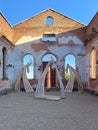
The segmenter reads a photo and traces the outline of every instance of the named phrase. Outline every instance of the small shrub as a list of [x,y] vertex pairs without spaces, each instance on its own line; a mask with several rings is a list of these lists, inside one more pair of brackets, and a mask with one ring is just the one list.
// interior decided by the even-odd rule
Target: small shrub
[[69,73],[65,73],[65,79],[68,81],[70,78],[70,74]]

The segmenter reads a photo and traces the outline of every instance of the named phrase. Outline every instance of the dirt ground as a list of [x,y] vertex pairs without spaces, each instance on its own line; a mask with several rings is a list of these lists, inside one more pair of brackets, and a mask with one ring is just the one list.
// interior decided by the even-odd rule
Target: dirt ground
[[[66,93],[66,98],[58,101],[41,100],[37,99],[34,98],[34,94],[33,93],[17,92],[19,93],[13,92],[3,96],[0,96],[0,130],[98,130],[98,97],[87,93],[80,93],[76,92],[70,93]],[[59,95],[58,94],[58,92],[49,92],[49,94]]]

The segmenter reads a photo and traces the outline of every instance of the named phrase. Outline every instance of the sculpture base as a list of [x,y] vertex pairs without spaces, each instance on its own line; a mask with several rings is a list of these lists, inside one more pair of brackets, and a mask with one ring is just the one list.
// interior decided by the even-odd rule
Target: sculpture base
[[50,100],[57,101],[61,99],[61,97],[60,96],[56,96],[46,95],[43,97],[37,97],[35,98],[41,99]]

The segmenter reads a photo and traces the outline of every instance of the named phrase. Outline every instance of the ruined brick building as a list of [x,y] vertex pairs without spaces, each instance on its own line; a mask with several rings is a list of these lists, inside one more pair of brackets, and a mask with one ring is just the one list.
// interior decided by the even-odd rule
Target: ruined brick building
[[[0,86],[5,88],[14,87],[16,80],[18,76],[19,72],[23,66],[23,60],[26,55],[28,55],[32,56],[33,62],[33,80],[37,82],[37,81],[41,75],[47,63],[47,61],[45,61],[45,56],[49,55],[50,54],[54,57],[65,87],[66,84],[65,79],[64,73],[65,75],[65,71],[66,57],[69,55],[74,56],[75,60],[75,68],[77,71],[83,83],[85,89],[92,90],[96,92],[98,91],[98,11],[88,25],[86,26],[70,18],[51,9],[48,9],[12,27],[7,21],[5,17],[0,12]],[[50,67],[51,73],[48,72],[47,77],[45,84],[45,85],[49,87],[53,86],[57,86],[58,83],[56,79],[56,74],[55,70]]]

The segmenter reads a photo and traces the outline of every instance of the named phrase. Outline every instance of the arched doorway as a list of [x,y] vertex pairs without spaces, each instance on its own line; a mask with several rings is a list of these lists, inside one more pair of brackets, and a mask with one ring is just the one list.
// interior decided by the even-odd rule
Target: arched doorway
[[[53,88],[57,86],[57,80],[56,73],[56,69],[52,67],[54,66],[51,64],[48,69],[48,70],[45,80],[45,84],[44,84],[46,88]],[[52,60],[53,59],[56,63],[56,57],[52,54],[48,54],[44,55],[44,57],[42,59],[42,70],[43,72],[48,62]]]
[[[65,56],[65,71],[66,69],[67,64],[68,64],[74,68],[75,70],[76,68],[76,59],[74,55],[70,54],[69,54]],[[65,81],[66,79],[67,83],[70,78],[70,76],[69,69],[67,73],[66,70],[64,75],[65,77]],[[78,84],[76,80],[74,80],[74,84],[73,91],[77,91],[78,89]],[[75,78],[75,77],[74,76],[74,78]]]

